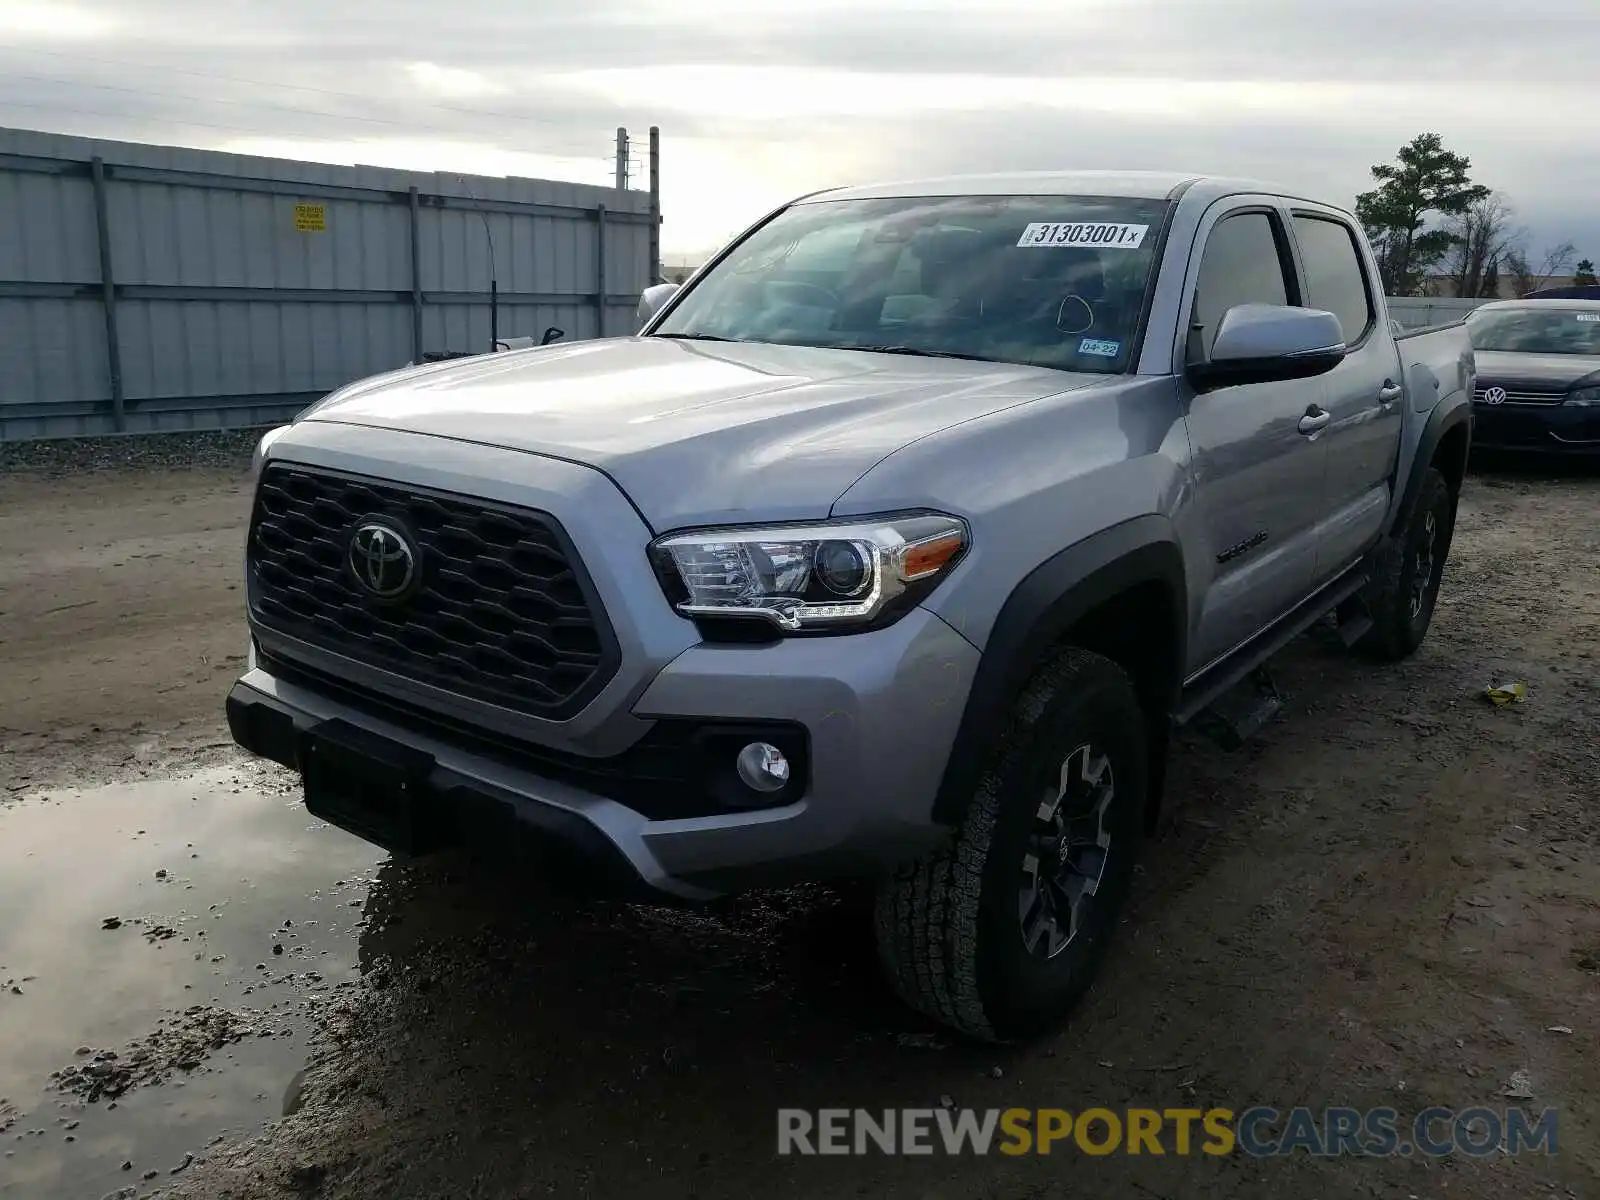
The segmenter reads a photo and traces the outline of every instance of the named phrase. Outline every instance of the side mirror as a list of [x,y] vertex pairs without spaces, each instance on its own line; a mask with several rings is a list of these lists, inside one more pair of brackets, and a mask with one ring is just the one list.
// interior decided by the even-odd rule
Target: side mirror
[[1337,316],[1327,311],[1287,306],[1247,304],[1233,307],[1224,314],[1214,341],[1209,360],[1189,366],[1189,374],[1196,387],[1202,391],[1243,384],[1294,380],[1322,375],[1342,363],[1347,351]]
[[662,283],[646,288],[641,295],[636,314],[636,330],[641,329],[662,310],[679,289],[680,284]]

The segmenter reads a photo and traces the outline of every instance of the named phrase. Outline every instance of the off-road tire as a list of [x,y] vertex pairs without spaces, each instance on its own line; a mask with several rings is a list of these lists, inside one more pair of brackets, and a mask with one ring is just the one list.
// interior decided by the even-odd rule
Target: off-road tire
[[[1017,699],[957,830],[942,849],[880,883],[875,904],[875,931],[880,957],[897,992],[912,1008],[974,1039],[1008,1042],[1038,1034],[1061,1022],[1091,983],[1126,897],[1145,820],[1149,781],[1147,718],[1130,677],[1111,659],[1069,647],[1038,671]],[[1079,931],[1053,959],[1035,958],[1024,944],[1019,907],[1019,884],[1044,781],[1059,776],[1063,758],[1084,743],[1109,759],[1114,784],[1101,826],[1111,834],[1099,887],[1087,904]]]
[[[1383,661],[1400,661],[1412,655],[1423,643],[1435,610],[1443,571],[1453,537],[1458,500],[1440,470],[1428,466],[1402,527],[1388,540],[1377,557],[1374,580],[1367,592],[1367,606],[1374,625],[1357,645],[1361,652]],[[1420,599],[1420,606],[1413,612],[1413,599]]]

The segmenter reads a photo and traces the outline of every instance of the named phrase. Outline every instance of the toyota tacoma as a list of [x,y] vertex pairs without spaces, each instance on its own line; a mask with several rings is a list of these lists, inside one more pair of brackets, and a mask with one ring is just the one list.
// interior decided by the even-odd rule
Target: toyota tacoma
[[1345,209],[1261,183],[1155,174],[1067,173],[969,177],[833,190],[803,197],[763,217],[683,285],[647,290],[636,335],[566,343],[407,369],[345,386],[261,440],[246,558],[250,660],[226,702],[235,741],[300,773],[308,810],[401,855],[459,846],[515,870],[633,899],[691,903],[806,880],[866,880],[880,954],[897,992],[922,1013],[981,1040],[1029,1037],[1061,1019],[1090,982],[1120,913],[1141,841],[1153,828],[1172,730],[1224,706],[1286,642],[1320,621],[1381,660],[1411,655],[1430,627],[1471,438],[1475,355],[1460,324],[1396,336],[1362,229]]

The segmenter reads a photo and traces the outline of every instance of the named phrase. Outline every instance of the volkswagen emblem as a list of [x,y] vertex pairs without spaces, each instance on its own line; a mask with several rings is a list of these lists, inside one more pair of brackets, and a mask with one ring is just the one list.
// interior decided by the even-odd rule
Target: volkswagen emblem
[[1485,390],[1483,397],[1485,403],[1492,406],[1503,404],[1507,398],[1507,393],[1505,388],[1498,386],[1492,386]]
[[417,553],[407,536],[391,524],[378,520],[368,520],[359,524],[351,537],[348,552],[348,563],[355,581],[374,597],[383,600],[394,600],[406,595],[416,582],[418,574]]

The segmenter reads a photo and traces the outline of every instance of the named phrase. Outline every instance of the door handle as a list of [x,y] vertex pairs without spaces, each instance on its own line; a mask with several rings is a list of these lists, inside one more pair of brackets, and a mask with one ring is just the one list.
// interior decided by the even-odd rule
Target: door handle
[[1404,389],[1401,385],[1386,381],[1384,385],[1378,392],[1378,399],[1381,404],[1388,405],[1401,397]]
[[1325,428],[1332,420],[1332,414],[1322,409],[1316,405],[1312,405],[1300,419],[1298,423],[1299,432],[1306,435],[1312,435]]

